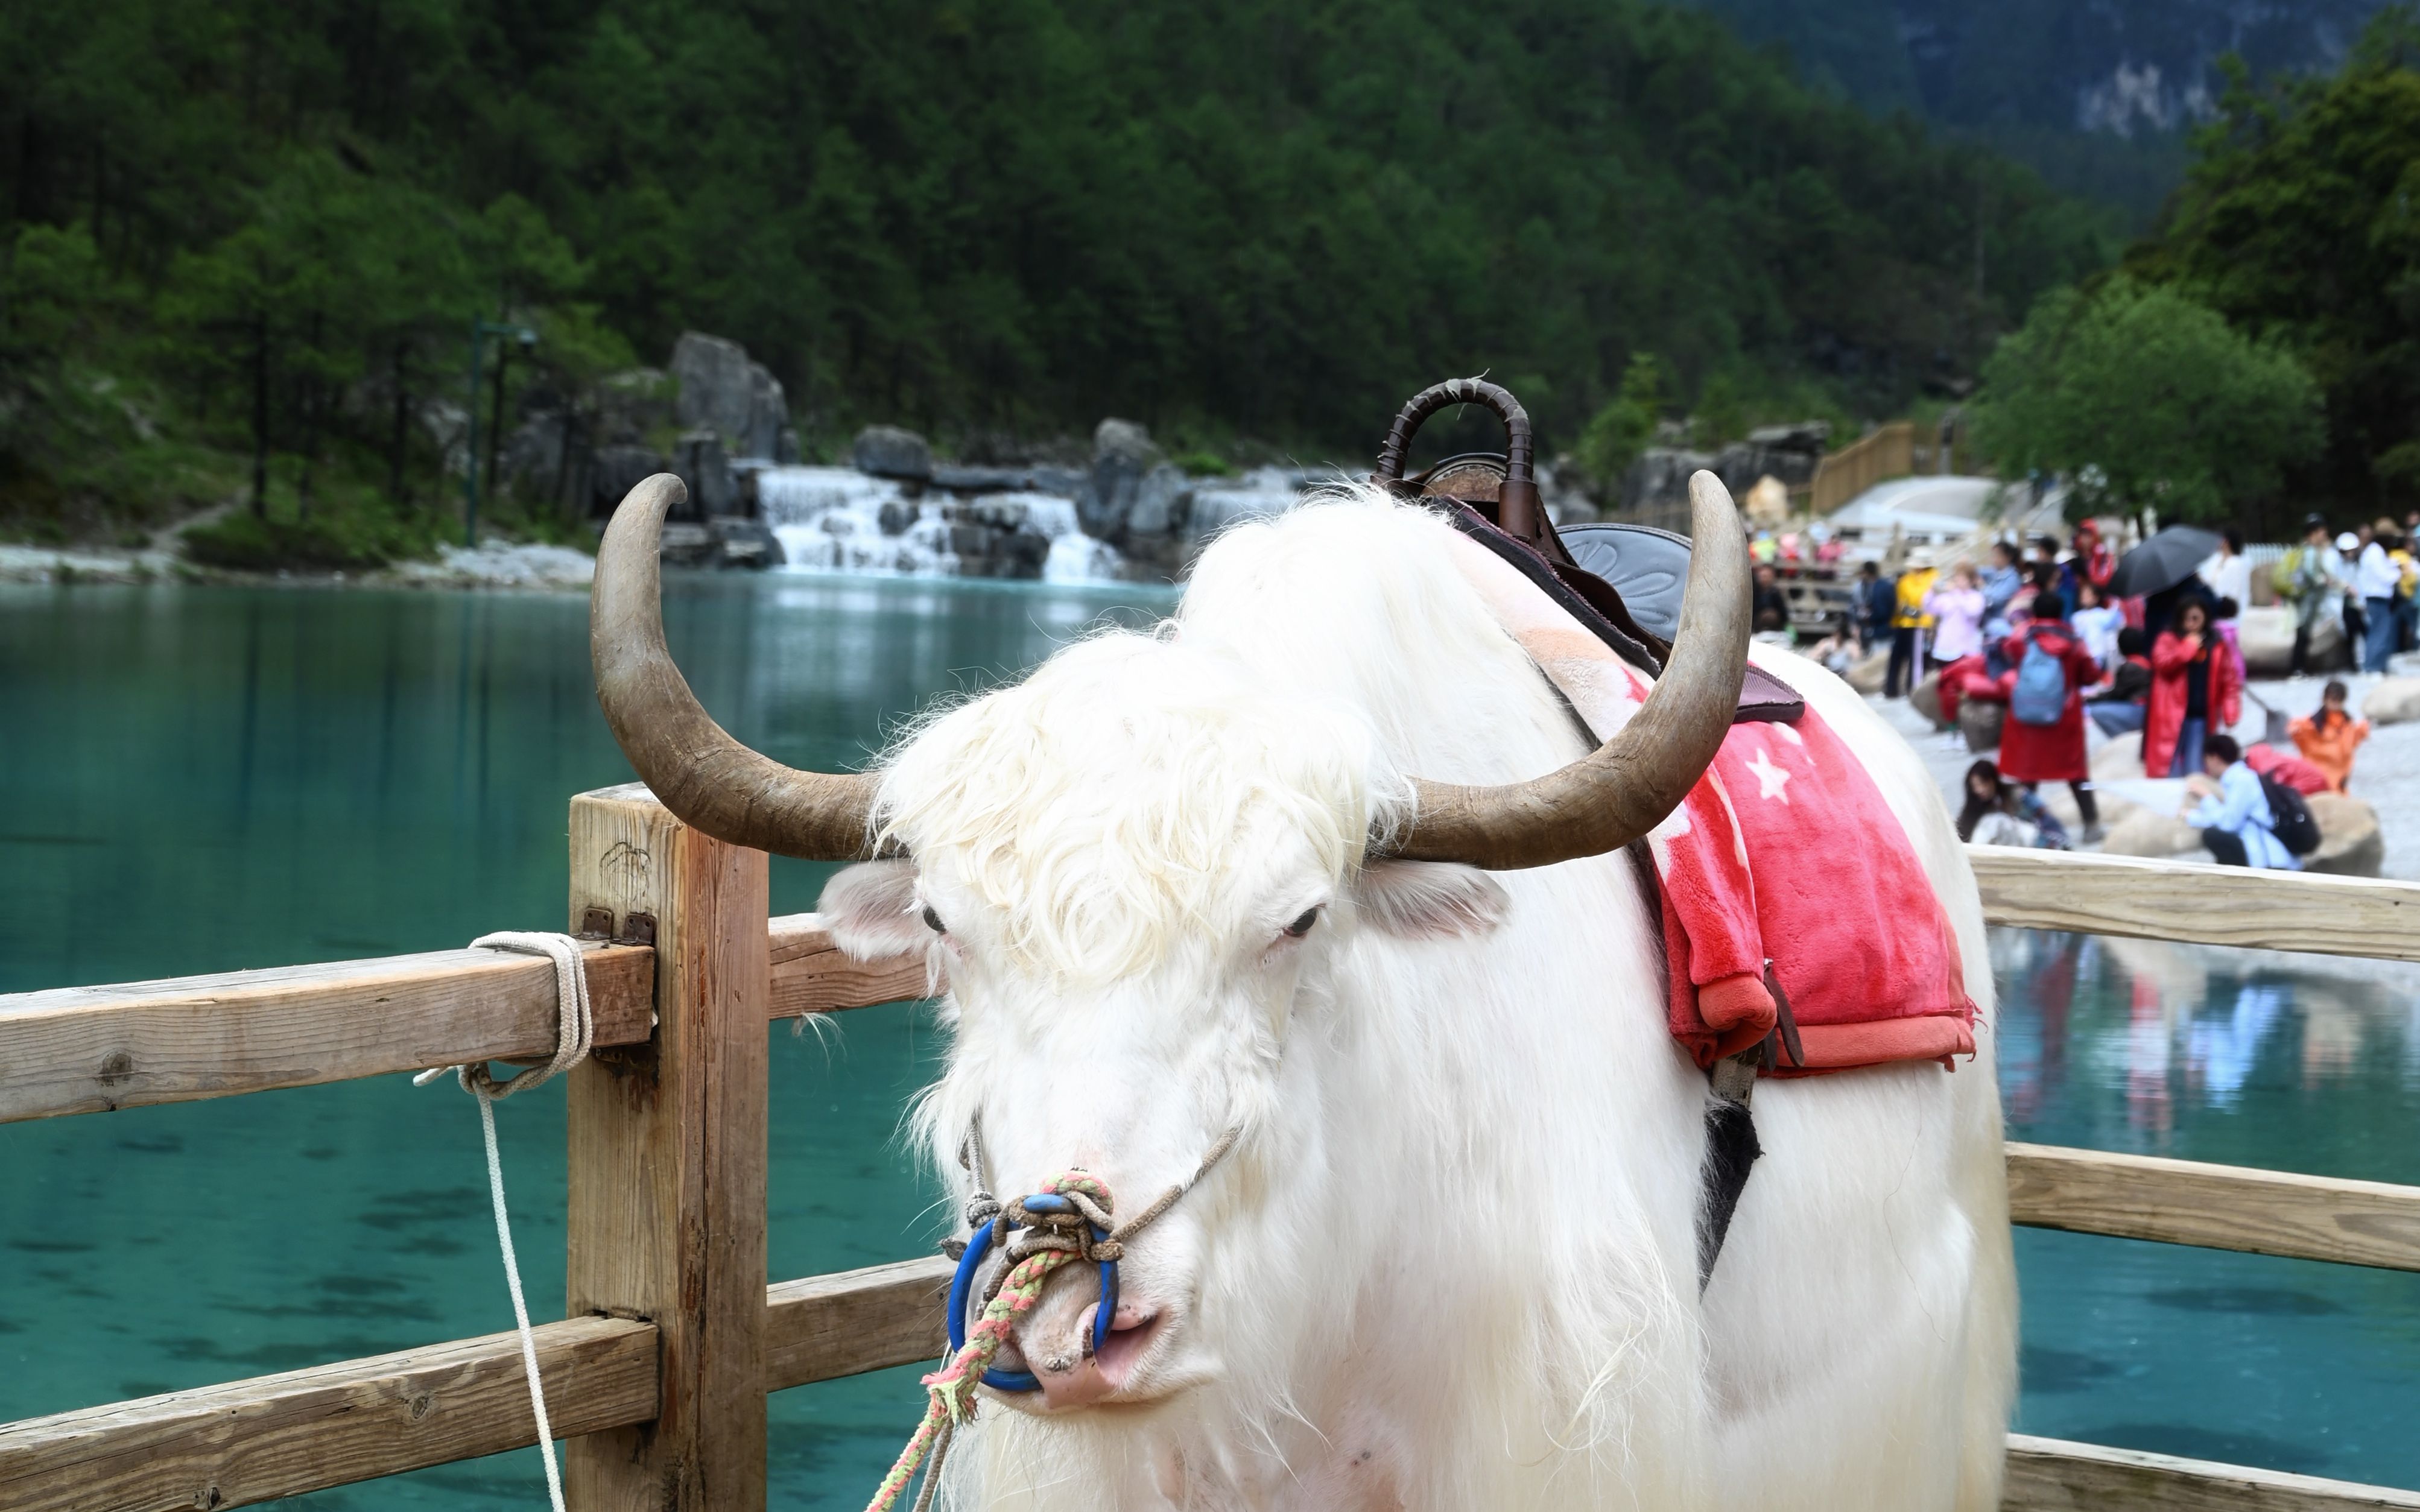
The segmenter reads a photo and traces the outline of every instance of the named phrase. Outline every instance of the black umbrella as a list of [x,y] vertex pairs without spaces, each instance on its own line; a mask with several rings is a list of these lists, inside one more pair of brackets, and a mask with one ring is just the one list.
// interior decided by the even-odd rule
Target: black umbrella
[[2219,549],[2220,538],[2216,532],[2180,525],[2165,527],[2123,556],[2115,568],[2106,591],[2118,597],[2149,596],[2186,581],[2200,563]]

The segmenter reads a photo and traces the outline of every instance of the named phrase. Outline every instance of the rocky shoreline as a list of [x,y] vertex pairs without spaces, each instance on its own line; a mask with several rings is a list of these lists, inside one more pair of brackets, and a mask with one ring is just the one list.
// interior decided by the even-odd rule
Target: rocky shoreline
[[49,548],[0,544],[0,584],[136,585],[173,583],[234,586],[453,590],[507,590],[586,593],[594,575],[594,557],[572,548],[540,544],[487,540],[476,549],[449,545],[440,548],[437,560],[404,560],[372,571],[292,571],[251,573],[201,565],[161,548]]

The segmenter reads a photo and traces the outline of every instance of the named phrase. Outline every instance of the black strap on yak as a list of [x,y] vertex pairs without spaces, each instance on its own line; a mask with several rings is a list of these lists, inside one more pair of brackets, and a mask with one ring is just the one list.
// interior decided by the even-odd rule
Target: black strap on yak
[[[1512,567],[1627,663],[1652,676],[1660,675],[1671,646],[1638,625],[1623,606],[1619,590],[1568,560],[1554,561],[1537,547],[1512,537],[1466,502],[1435,498],[1455,528]],[[1758,1071],[1772,1064],[1779,1030],[1745,1054],[1719,1062],[1711,1079],[1698,1231],[1699,1277],[1701,1291],[1710,1280],[1752,1168],[1761,1152],[1748,1102]],[[1733,722],[1793,722],[1804,714],[1803,699],[1776,679],[1751,665],[1747,669]],[[1658,886],[1652,862],[1637,868],[1650,889]],[[1794,1024],[1789,1024],[1787,1050],[1793,1061],[1799,1059]],[[1546,541],[1558,545],[1548,525]]]

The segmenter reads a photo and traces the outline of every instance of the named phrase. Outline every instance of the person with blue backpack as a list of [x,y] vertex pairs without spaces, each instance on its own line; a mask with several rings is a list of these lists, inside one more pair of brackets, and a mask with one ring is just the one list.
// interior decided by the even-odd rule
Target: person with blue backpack
[[2029,607],[2031,619],[2009,637],[2002,649],[2008,667],[1993,687],[1970,687],[1969,695],[2007,703],[1998,764],[2003,778],[2031,789],[2047,780],[2069,783],[2084,824],[2082,842],[2096,843],[2102,834],[2086,757],[2083,702],[2086,691],[2102,681],[2102,673],[2092,653],[2067,620],[2064,599],[2055,590],[2037,593]]

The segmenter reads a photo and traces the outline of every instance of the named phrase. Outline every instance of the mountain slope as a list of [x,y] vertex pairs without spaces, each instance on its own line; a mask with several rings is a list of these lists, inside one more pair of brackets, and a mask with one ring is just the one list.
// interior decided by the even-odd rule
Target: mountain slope
[[2220,85],[2212,65],[2223,54],[2239,54],[2256,74],[2328,72],[2339,66],[2381,0],[1698,0],[1752,40],[1785,47],[1812,85],[1838,90],[1877,113],[1903,108],[2010,151],[2071,190],[2121,201],[2141,221],[2181,177],[2187,157],[2178,133],[2214,114]]
[[1552,440],[1569,440],[1640,349],[1669,361],[1688,399],[1718,374],[1749,390],[1819,390],[1856,413],[1888,412],[1933,378],[1959,376],[2040,290],[2106,263],[2105,224],[2007,161],[1824,98],[1704,14],[1622,0],[1518,0],[1482,11],[1454,0],[1245,0],[1211,10],[1177,0],[1064,0],[746,8],[697,0],[297,0],[275,16],[238,0],[94,0],[0,8],[0,248],[39,232],[46,269],[44,320],[0,329],[0,384],[77,362],[146,363],[195,424],[239,443],[257,418],[284,455],[417,438],[405,410],[453,386],[473,316],[531,322],[545,337],[513,379],[575,383],[613,347],[657,361],[685,327],[739,338],[782,378],[810,437],[830,441],[871,418],[942,432],[1086,430],[1104,412],[1134,415],[1165,433],[1343,450],[1367,446],[1404,396],[1436,378],[1485,369],[1518,387]]

